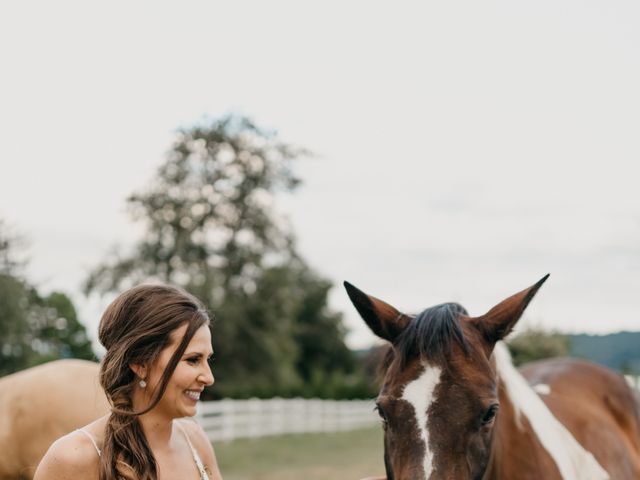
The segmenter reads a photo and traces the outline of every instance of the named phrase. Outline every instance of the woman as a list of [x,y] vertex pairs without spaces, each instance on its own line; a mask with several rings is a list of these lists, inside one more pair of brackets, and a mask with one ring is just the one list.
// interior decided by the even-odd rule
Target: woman
[[109,480],[160,480],[179,479],[222,480],[213,449],[204,432],[195,422],[181,418],[195,415],[197,402],[203,389],[215,382],[207,361],[212,354],[209,318],[199,302],[189,294],[174,287],[155,285],[142,285],[124,292],[109,305],[100,322],[99,339],[107,351],[101,364],[100,382],[112,406],[111,413],[59,439],[51,446],[38,467],[34,480],[82,479]]

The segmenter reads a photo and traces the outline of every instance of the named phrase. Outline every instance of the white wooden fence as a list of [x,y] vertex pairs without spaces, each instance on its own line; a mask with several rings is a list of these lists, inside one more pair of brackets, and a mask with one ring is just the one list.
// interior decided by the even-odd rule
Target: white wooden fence
[[346,431],[376,425],[379,421],[379,417],[374,411],[374,400],[353,400],[339,401],[312,399],[288,399],[274,398],[270,399],[227,400],[203,402],[199,405],[196,417],[212,442],[227,441],[237,438],[250,437],[259,437],[289,433]]
[[[379,424],[379,417],[374,411],[374,400],[353,400],[341,401],[310,399],[288,399],[274,398],[270,399],[228,400],[203,402],[199,405],[196,417],[212,442],[227,441],[237,438],[258,437],[290,433],[347,431]],[[640,391],[640,376],[625,376],[632,387]]]

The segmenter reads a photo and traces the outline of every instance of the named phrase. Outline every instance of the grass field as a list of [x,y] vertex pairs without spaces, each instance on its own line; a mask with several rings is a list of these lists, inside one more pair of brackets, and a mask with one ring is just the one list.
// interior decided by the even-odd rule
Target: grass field
[[353,480],[376,474],[380,475],[384,474],[382,441],[382,432],[380,427],[376,427],[349,432],[289,435],[256,439],[241,439],[228,443],[219,443],[214,445],[223,478],[227,480]]

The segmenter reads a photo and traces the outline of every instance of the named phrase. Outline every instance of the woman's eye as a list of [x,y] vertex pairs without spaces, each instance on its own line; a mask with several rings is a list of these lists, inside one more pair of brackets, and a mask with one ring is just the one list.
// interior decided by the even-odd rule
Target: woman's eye
[[199,358],[197,357],[194,357],[187,359],[187,362],[193,365],[197,364],[199,362]]
[[498,406],[499,405],[495,404],[489,407],[489,408],[484,414],[482,418],[482,425],[486,425],[492,422],[496,415],[498,410]]

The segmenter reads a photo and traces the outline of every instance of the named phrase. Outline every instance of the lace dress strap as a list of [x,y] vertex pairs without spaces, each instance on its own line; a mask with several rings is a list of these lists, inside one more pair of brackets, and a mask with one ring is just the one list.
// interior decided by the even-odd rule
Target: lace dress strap
[[188,435],[186,431],[179,421],[176,421],[176,423],[184,435],[191,450],[193,458],[195,462],[200,475],[200,480],[209,480],[209,477],[197,451],[192,444]]
[[82,433],[90,439],[92,443],[96,450],[99,457],[101,456],[101,452],[97,445],[97,444],[93,436],[87,431],[82,428],[78,428],[80,429],[75,430]]

